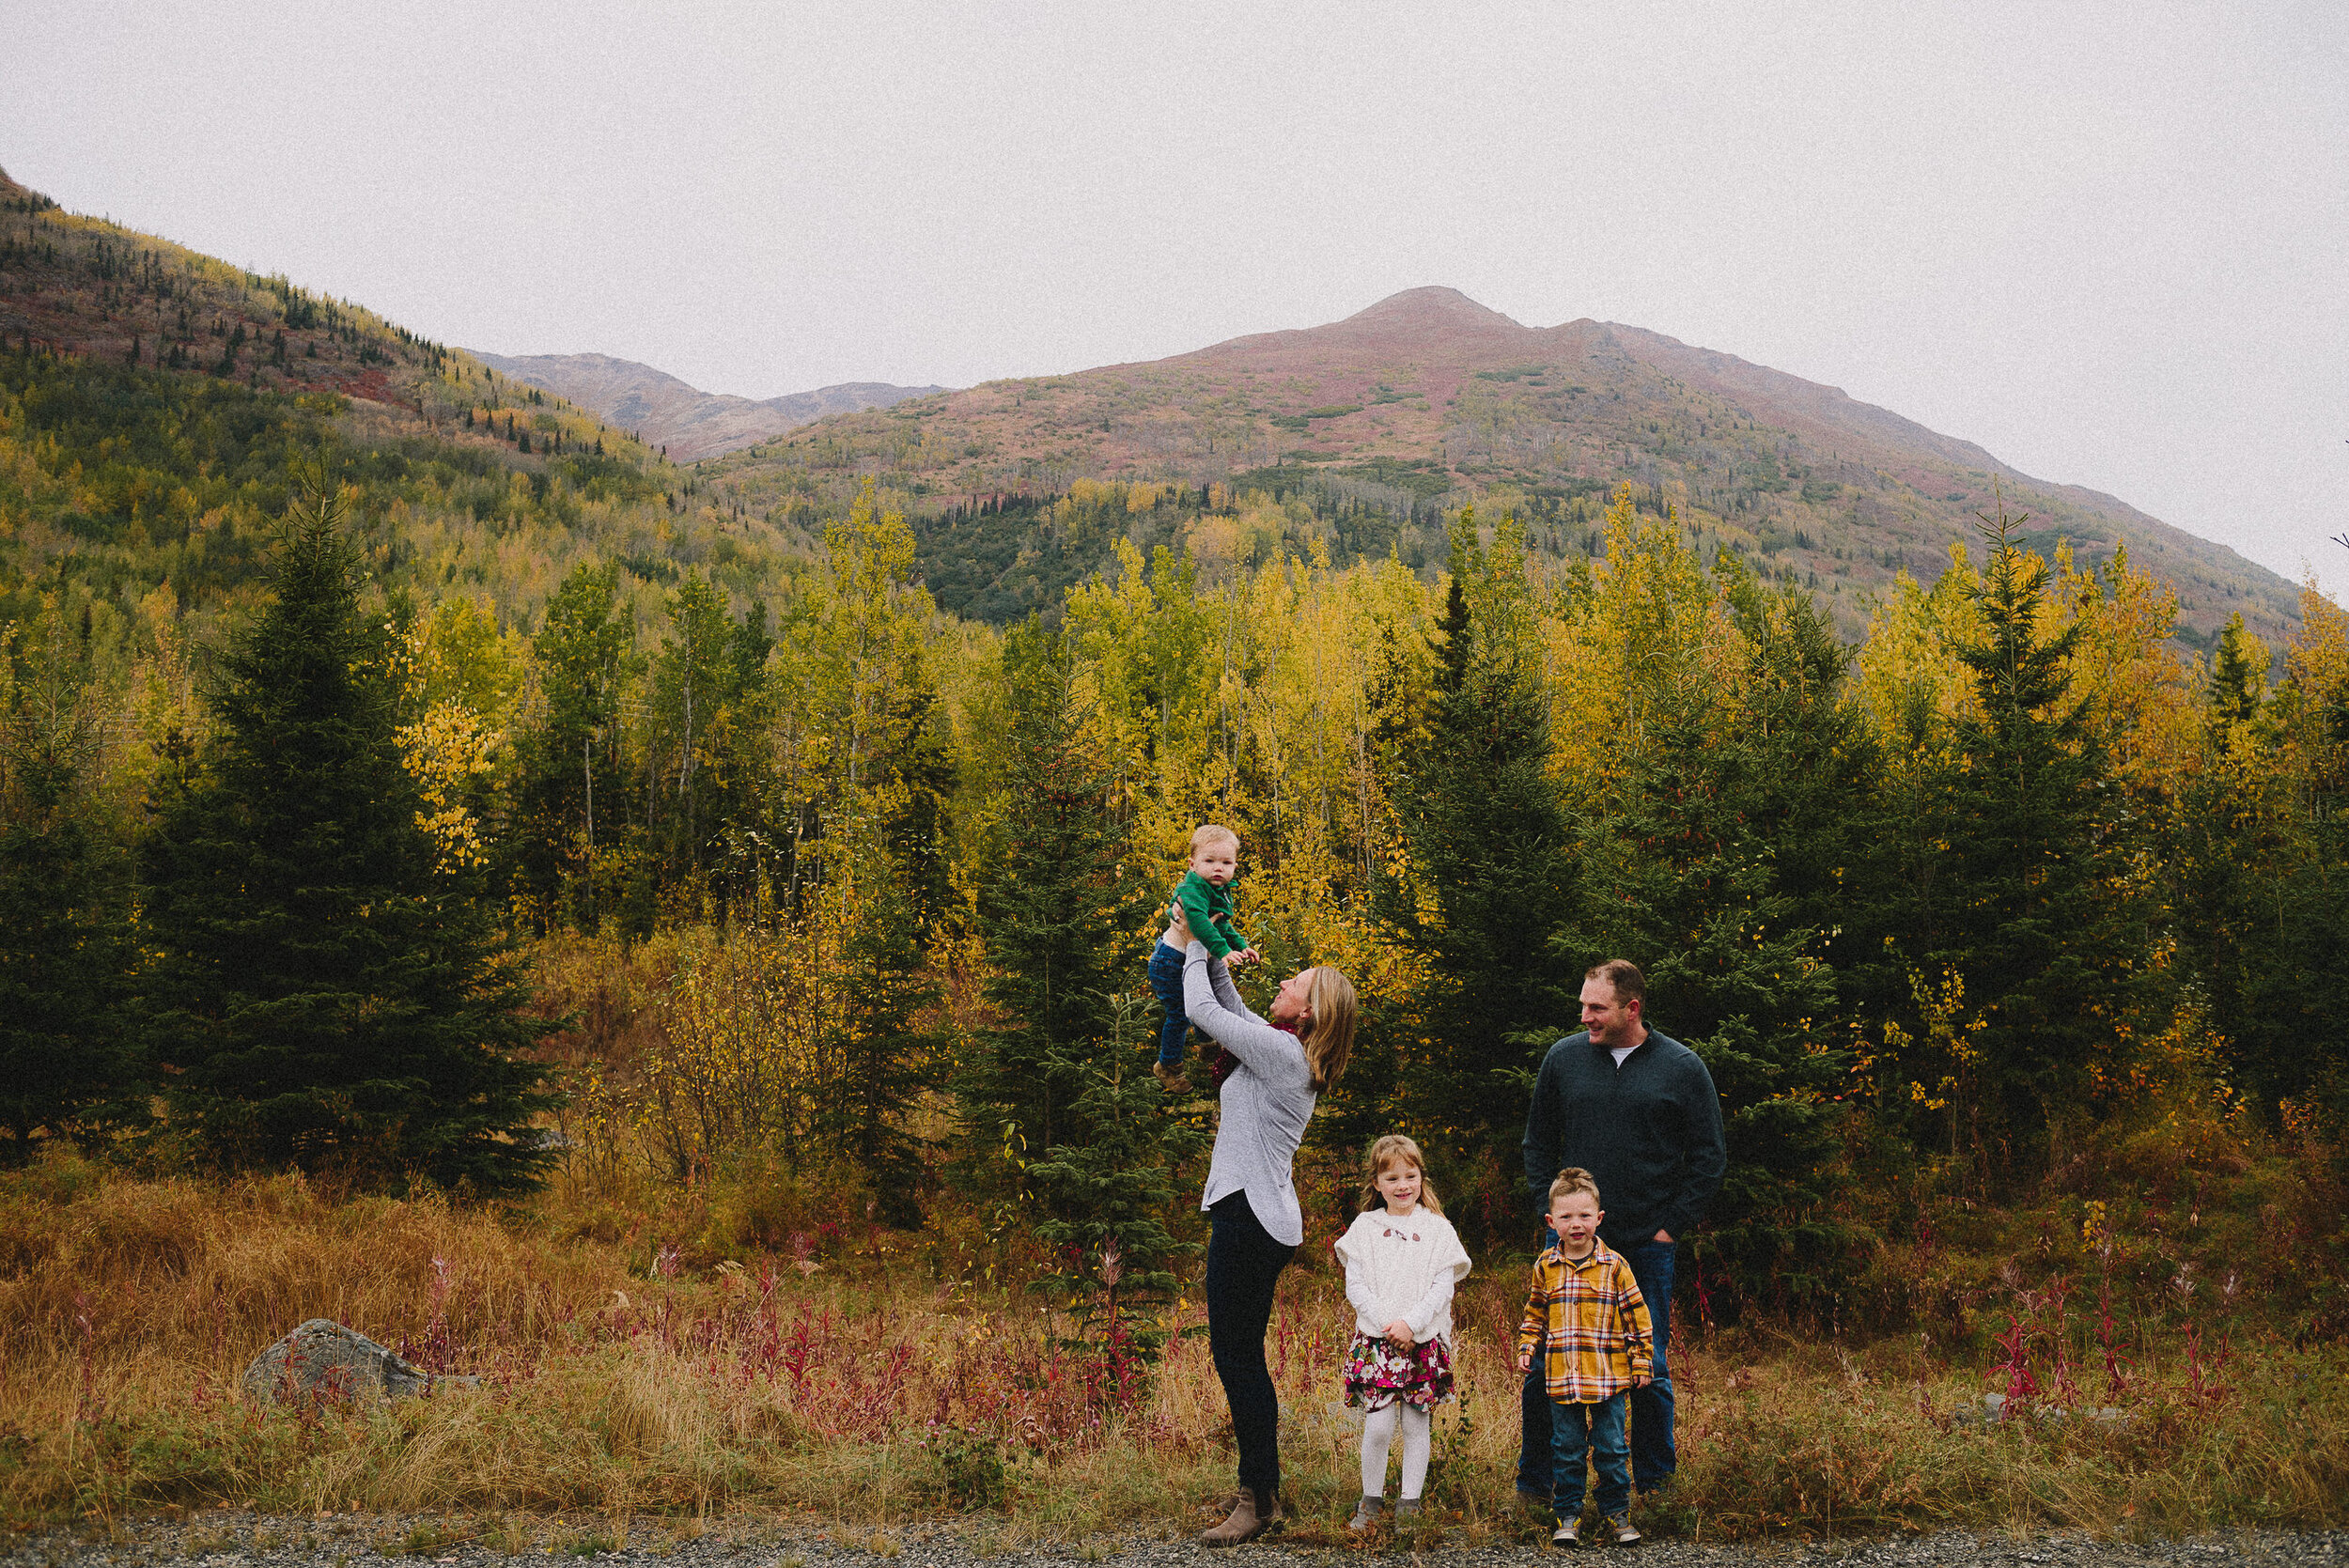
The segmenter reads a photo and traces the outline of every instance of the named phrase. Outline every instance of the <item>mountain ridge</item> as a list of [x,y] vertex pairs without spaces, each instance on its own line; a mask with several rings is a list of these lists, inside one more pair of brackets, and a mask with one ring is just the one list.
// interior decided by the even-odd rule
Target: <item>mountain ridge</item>
[[[77,600],[109,659],[134,660],[158,638],[208,640],[266,587],[269,541],[297,490],[328,477],[350,505],[374,592],[431,602],[452,592],[491,604],[505,624],[524,624],[567,570],[593,560],[622,566],[633,612],[651,617],[684,569],[709,563],[730,520],[687,473],[564,399],[521,384],[367,308],[111,221],[76,212],[0,175],[0,623],[30,624],[52,599]],[[758,523],[755,538],[729,540],[731,579],[747,589],[804,545],[789,528]]]
[[1847,631],[1865,622],[1866,606],[1904,570],[1930,580],[1995,508],[2028,515],[2024,536],[2045,551],[2064,538],[2083,562],[2103,561],[2123,547],[2179,593],[2181,639],[2200,647],[2238,610],[2254,632],[2276,643],[2297,622],[2297,587],[2237,553],[2093,489],[2033,477],[1983,448],[1826,385],[1642,327],[1587,318],[1532,328],[1445,287],[1403,290],[1322,326],[1244,334],[1176,355],[1045,377],[1008,379],[818,421],[723,459],[723,474],[751,488],[796,471],[840,487],[877,478],[933,512],[972,507],[985,495],[1055,493],[1078,478],[1204,484],[1270,474],[1392,508],[1408,560],[1415,502],[1489,500],[1536,520],[1536,543],[1564,552],[1590,535],[1599,495],[1626,484],[1691,528],[1828,597]]
[[649,445],[664,449],[675,461],[689,462],[723,455],[832,414],[891,407],[906,399],[949,390],[940,386],[908,387],[878,382],[848,382],[763,399],[705,392],[656,367],[599,353],[511,356],[469,349],[473,356],[504,375],[557,395],[637,435]]
[[25,352],[38,348],[114,364],[226,377],[290,392],[327,393],[391,410],[411,411],[418,383],[448,361],[447,350],[352,302],[301,288],[281,274],[263,274],[111,221],[69,211],[0,171],[0,334]]
[[[1828,387],[1638,326],[1584,319],[1532,328],[1440,286],[1405,290],[1322,326],[1245,334],[1165,359],[938,391],[859,383],[768,402],[710,398],[716,409],[787,418],[828,396],[873,400],[677,469],[579,398],[561,396],[340,301],[101,219],[74,214],[0,174],[0,333],[9,348],[283,395],[334,394],[349,404],[328,417],[350,451],[394,468],[422,461],[453,496],[475,468],[528,483],[533,528],[586,499],[590,533],[543,535],[559,555],[607,549],[645,585],[708,560],[748,585],[795,554],[869,481],[909,512],[941,604],[997,618],[1053,606],[1066,585],[1115,565],[1110,537],[1057,538],[1050,504],[1081,477],[1198,487],[1191,509],[1241,518],[1248,551],[1330,545],[1334,560],[1393,552],[1422,570],[1441,566],[1445,520],[1467,501],[1519,514],[1537,551],[1561,559],[1595,551],[1605,497],[1622,485],[1709,547],[1735,550],[1766,577],[1817,592],[1850,634],[1900,571],[1931,581],[1991,507],[2030,514],[2024,539],[2044,551],[2064,539],[2091,565],[2124,547],[2179,592],[2181,641],[2203,649],[2232,612],[2273,646],[2297,624],[2297,592],[2282,578],[2093,489],[2037,480],[1967,442]],[[26,569],[138,537],[167,554],[131,501],[99,518],[59,500],[54,520],[24,536]],[[513,504],[482,491],[462,504],[471,520],[428,548],[487,552]],[[1124,528],[1141,546],[1201,547],[1173,509],[1143,506]],[[503,547],[491,580],[534,603],[544,574]],[[593,355],[599,367],[708,397],[648,366]],[[386,567],[412,558],[429,532],[385,540]],[[164,569],[134,552],[106,565],[117,576]],[[0,584],[39,576],[0,562]]]

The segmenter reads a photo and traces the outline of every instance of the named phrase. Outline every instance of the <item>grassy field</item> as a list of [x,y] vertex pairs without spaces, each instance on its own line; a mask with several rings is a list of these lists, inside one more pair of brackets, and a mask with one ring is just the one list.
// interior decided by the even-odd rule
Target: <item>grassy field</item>
[[[441,1513],[477,1520],[529,1515],[817,1518],[862,1529],[968,1513],[1003,1539],[1074,1538],[1110,1529],[1187,1530],[1231,1474],[1230,1447],[1203,1340],[1177,1339],[1157,1377],[1126,1385],[1055,1340],[1061,1326],[1027,1294],[987,1281],[1019,1260],[990,1249],[978,1216],[942,1217],[924,1234],[837,1229],[700,1265],[648,1227],[603,1240],[609,1217],[547,1206],[496,1216],[428,1198],[334,1197],[290,1177],[226,1184],[132,1179],[66,1156],[0,1182],[0,1504],[19,1529],[223,1503],[286,1514]],[[1924,1329],[1854,1343],[1824,1330],[1683,1328],[1676,1345],[1684,1485],[1645,1521],[1655,1530],[1719,1539],[1962,1526],[2169,1532],[2226,1524],[2308,1526],[2349,1521],[2349,1357],[2328,1337],[2301,1346],[2221,1325],[2222,1287],[2197,1303],[2191,1280],[2170,1300],[2113,1309],[2017,1287],[1986,1311],[1990,1353],[1937,1350],[1952,1337]],[[1504,1259],[1470,1281],[1459,1310],[1461,1401],[1439,1416],[1428,1538],[1485,1542],[1526,1533],[1507,1513],[1517,1426],[1506,1341],[1521,1298],[1517,1262]],[[1323,1260],[1286,1277],[1270,1336],[1299,1537],[1335,1541],[1352,1497],[1355,1435],[1334,1377],[1345,1328],[1339,1281]],[[482,1389],[371,1409],[259,1413],[237,1397],[237,1377],[258,1348],[310,1315],[351,1323],[434,1370],[480,1374]],[[2037,1384],[2028,1418],[1982,1425],[1983,1394]]]

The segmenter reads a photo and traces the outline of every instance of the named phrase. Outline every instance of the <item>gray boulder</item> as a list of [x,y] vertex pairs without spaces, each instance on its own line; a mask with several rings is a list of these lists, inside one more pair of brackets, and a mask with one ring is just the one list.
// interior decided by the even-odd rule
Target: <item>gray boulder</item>
[[478,1377],[436,1376],[413,1365],[389,1348],[349,1327],[322,1318],[304,1322],[255,1358],[242,1375],[242,1387],[247,1398],[257,1404],[326,1403],[419,1396],[443,1388],[478,1386]]
[[[2011,1417],[2008,1396],[1991,1391],[1981,1396],[1980,1409],[1960,1405],[1952,1413],[1954,1424],[1960,1427],[1985,1427],[2001,1422]],[[2108,1406],[2081,1410],[2077,1418],[2108,1428],[2125,1428],[2131,1424],[2131,1417],[2120,1408]],[[2032,1405],[2027,1407],[2030,1418],[2044,1425],[2059,1425],[2075,1419],[2072,1412],[2061,1406]]]

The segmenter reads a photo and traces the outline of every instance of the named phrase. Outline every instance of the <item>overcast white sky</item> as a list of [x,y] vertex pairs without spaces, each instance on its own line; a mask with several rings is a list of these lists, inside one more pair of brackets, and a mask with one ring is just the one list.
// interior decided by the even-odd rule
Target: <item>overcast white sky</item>
[[2047,477],[2097,487],[2296,578],[2311,564],[2337,598],[2348,588],[2349,377],[2349,4],[2011,3],[1440,4],[822,5],[60,4],[0,0],[0,167],[61,201],[366,303],[429,337],[495,352],[601,351],[651,364],[708,390],[765,396],[849,380],[961,383],[1174,354],[1242,333],[1323,322],[1417,284],[1447,284],[1532,326],[1587,316],[1634,323],[1846,389]]

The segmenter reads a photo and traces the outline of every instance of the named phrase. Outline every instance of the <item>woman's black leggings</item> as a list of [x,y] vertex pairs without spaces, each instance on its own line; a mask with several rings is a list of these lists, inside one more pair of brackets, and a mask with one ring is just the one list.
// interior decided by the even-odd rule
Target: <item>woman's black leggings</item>
[[1278,1401],[1264,1353],[1278,1277],[1296,1249],[1277,1241],[1264,1230],[1243,1191],[1231,1193],[1210,1206],[1211,1236],[1206,1258],[1206,1291],[1213,1361],[1230,1407],[1238,1454],[1238,1483],[1263,1499],[1278,1491],[1281,1480],[1277,1442]]

